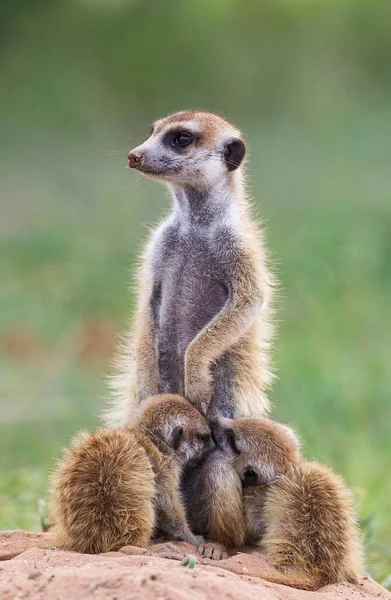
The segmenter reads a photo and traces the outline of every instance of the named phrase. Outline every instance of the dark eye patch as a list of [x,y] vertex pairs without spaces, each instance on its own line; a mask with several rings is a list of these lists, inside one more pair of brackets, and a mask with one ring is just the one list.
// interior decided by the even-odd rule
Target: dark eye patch
[[198,136],[187,130],[178,129],[174,129],[169,131],[164,135],[163,140],[164,145],[173,149],[179,151],[191,145],[194,141],[198,140]]
[[178,426],[176,427],[175,427],[172,433],[171,440],[171,447],[175,450],[177,450],[182,439],[184,435],[184,432],[182,427]]
[[244,487],[253,486],[257,485],[258,481],[258,474],[251,468],[249,467],[244,471],[243,476],[243,485]]

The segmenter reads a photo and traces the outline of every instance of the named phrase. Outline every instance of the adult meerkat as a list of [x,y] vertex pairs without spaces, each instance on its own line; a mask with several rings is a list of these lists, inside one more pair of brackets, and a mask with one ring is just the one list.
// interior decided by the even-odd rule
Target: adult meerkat
[[244,512],[248,544],[260,539],[272,565],[281,571],[281,575],[265,577],[271,581],[304,589],[313,590],[328,584],[346,581],[357,583],[363,572],[363,547],[355,516],[351,492],[341,478],[324,465],[301,459],[298,439],[294,432],[288,427],[265,418],[245,418],[234,420],[220,418],[213,428],[213,436],[220,449],[225,455],[244,486]]
[[168,186],[173,198],[173,211],[152,234],[143,256],[138,282],[138,295],[133,327],[119,361],[119,376],[113,379],[113,389],[117,398],[106,418],[110,424],[130,424],[145,398],[163,392],[182,394],[210,418],[219,415],[233,417],[265,414],[269,407],[265,391],[271,381],[269,350],[272,330],[271,323],[272,278],[267,266],[261,233],[251,217],[249,202],[244,189],[242,166],[246,148],[240,132],[220,116],[206,112],[183,111],[156,121],[147,140],[128,154],[129,167]]
[[203,540],[192,533],[187,522],[179,490],[180,475],[184,465],[196,463],[210,447],[212,443],[208,426],[205,419],[187,400],[175,395],[163,395],[149,399],[143,406],[132,428],[103,428],[90,435],[85,433],[77,436],[65,452],[51,481],[51,520],[57,533],[57,544],[61,548],[90,553],[106,552],[126,545],[147,546],[154,532],[158,531],[172,538],[198,544]]

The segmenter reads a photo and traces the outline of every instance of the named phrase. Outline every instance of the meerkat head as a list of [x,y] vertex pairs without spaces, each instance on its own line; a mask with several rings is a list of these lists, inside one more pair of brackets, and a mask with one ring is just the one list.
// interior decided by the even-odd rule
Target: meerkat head
[[234,468],[238,474],[244,486],[268,484],[272,482],[294,465],[300,461],[300,444],[298,438],[292,429],[287,426],[265,418],[250,417],[232,420],[224,418],[217,419],[212,426],[213,437],[218,446],[229,458]]
[[182,111],[156,121],[152,126],[150,137],[142,144],[130,151],[128,155],[128,164],[130,168],[135,169],[149,177],[182,186],[190,185],[196,188],[209,185],[214,185],[220,180],[228,180],[241,165],[246,152],[246,147],[239,131],[221,117],[213,113],[194,111]]
[[192,466],[201,461],[214,446],[210,429],[204,416],[192,406],[190,402],[181,396],[173,394],[163,394],[149,398],[138,417],[136,425],[155,440],[160,440],[174,451],[180,463]]
[[173,448],[180,461],[189,466],[194,466],[203,460],[204,457],[210,452],[214,445],[209,428],[203,418],[199,419],[189,415],[183,418],[179,418],[174,426],[168,429],[167,443]]

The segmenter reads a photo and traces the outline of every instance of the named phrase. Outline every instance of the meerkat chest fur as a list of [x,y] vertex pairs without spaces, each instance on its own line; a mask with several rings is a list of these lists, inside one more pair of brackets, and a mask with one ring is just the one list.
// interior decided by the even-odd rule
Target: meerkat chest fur
[[153,256],[153,309],[156,326],[160,373],[167,392],[183,393],[184,369],[184,355],[189,344],[204,327],[221,311],[228,300],[231,292],[232,271],[240,242],[236,233],[233,212],[226,194],[220,192],[220,197],[217,201],[210,192],[193,190],[180,190],[176,194],[178,204],[172,216],[163,227],[156,241]]

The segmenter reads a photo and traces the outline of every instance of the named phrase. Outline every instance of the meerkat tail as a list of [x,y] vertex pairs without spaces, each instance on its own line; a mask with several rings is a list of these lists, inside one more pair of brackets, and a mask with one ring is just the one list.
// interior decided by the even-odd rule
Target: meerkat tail
[[303,574],[294,572],[286,573],[276,573],[262,570],[257,576],[266,581],[308,591],[316,591],[328,584],[331,583],[320,576],[303,575]]
[[148,546],[154,527],[154,518],[153,499],[155,495],[155,487],[154,476],[144,450],[126,430],[101,429],[91,435],[79,434],[65,451],[51,480],[50,489],[51,504],[50,511],[50,519],[55,523],[54,530],[57,535],[57,545],[62,548],[87,553],[97,553],[117,549],[123,545]]
[[292,573],[300,579],[324,583],[323,585],[345,581],[357,581],[363,572],[363,546],[355,514],[352,495],[342,479],[327,467],[315,462],[304,461],[280,478],[268,491],[264,507],[266,530],[261,545],[266,548],[272,564],[285,574]]

